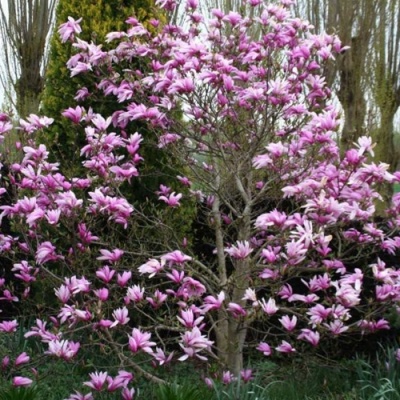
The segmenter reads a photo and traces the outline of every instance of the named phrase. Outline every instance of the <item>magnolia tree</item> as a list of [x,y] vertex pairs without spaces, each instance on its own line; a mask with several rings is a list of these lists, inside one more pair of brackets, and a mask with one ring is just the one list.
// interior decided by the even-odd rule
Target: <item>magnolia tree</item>
[[[54,287],[54,301],[49,303],[48,315],[41,315],[24,336],[44,342],[45,354],[72,362],[80,357],[82,347],[96,346],[115,355],[119,361],[119,372],[94,371],[85,385],[95,392],[121,390],[122,399],[132,399],[134,391],[129,385],[134,371],[156,381],[156,376],[142,365],[146,362],[162,365],[175,361],[212,359],[226,368],[225,380],[238,376],[243,368],[243,348],[253,346],[264,356],[305,351],[330,338],[350,334],[362,334],[390,328],[384,314],[400,300],[399,271],[384,262],[385,254],[394,254],[400,246],[399,225],[400,197],[394,197],[387,219],[378,226],[373,216],[380,184],[400,181],[399,175],[387,173],[388,165],[367,162],[374,149],[370,139],[364,137],[341,157],[337,144],[338,114],[330,100],[330,92],[320,74],[336,53],[344,51],[337,36],[315,36],[309,23],[290,16],[290,0],[267,6],[260,0],[250,0],[246,6],[249,16],[212,10],[213,18],[205,23],[196,10],[197,0],[187,1],[187,29],[151,21],[154,28],[150,33],[133,16],[127,20],[127,31],[110,33],[107,40],[116,46],[106,53],[99,45],[79,40],[80,24],[72,18],[59,29],[63,41],[72,40],[77,53],[68,62],[72,77],[83,72],[96,78],[99,93],[120,106],[112,115],[103,116],[81,106],[69,107],[62,115],[84,129],[87,141],[80,154],[87,174],[81,177],[64,176],[43,145],[35,143],[35,134],[53,122],[49,118],[32,115],[18,125],[26,140],[16,144],[22,160],[9,166],[8,185],[1,190],[15,196],[11,204],[2,206],[2,218],[11,220],[14,235],[0,235],[2,256],[13,259],[13,279],[1,279],[1,303],[23,301],[49,281]],[[174,189],[160,185],[157,217],[141,214],[140,207],[130,204],[124,195],[140,173],[141,162],[140,147],[145,138],[130,129],[130,122],[138,120],[145,122],[158,137],[159,145],[183,166]],[[195,198],[204,228],[183,240],[164,223],[162,208],[166,214],[178,213],[180,205]],[[24,352],[3,358],[3,373],[13,376],[14,385],[29,385],[33,381],[23,372],[31,357]],[[165,239],[145,248],[132,239],[145,224],[157,223],[156,230],[165,233]],[[18,327],[18,319],[0,322],[1,335],[12,334]],[[3,113],[0,128],[3,136],[13,129],[10,119]],[[174,11],[174,1],[168,0],[161,4],[169,13]],[[95,395],[77,393],[69,399],[90,399]],[[77,101],[93,94],[81,87]],[[210,251],[198,251],[198,243],[205,240]],[[256,40],[248,34],[250,27],[259,33]],[[132,59],[142,70],[130,69]],[[256,325],[257,333],[249,332]]]

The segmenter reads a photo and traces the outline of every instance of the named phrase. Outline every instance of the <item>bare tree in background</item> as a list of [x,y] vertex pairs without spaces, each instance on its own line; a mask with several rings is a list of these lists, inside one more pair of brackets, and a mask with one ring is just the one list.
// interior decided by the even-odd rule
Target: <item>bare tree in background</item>
[[3,55],[2,59],[3,69],[0,74],[0,80],[9,103],[15,107],[17,114],[21,117],[38,112],[40,103],[40,96],[43,89],[44,81],[43,75],[47,61],[47,54],[46,50],[47,38],[52,28],[57,0],[0,0],[0,41]]
[[379,112],[379,125],[371,133],[377,144],[375,150],[376,158],[391,165],[394,170],[398,162],[396,153],[394,150],[394,117],[400,106],[400,0],[377,0],[378,14],[376,21],[377,31],[373,49],[372,70],[374,80],[372,78],[373,89],[376,105]]
[[344,44],[350,46],[349,50],[329,65],[325,72],[327,84],[336,88],[335,92],[342,106],[344,115],[344,124],[341,136],[341,147],[344,152],[361,136],[365,134],[367,111],[367,102],[370,107],[374,101],[373,95],[367,96],[371,89],[369,86],[373,73],[370,69],[377,29],[376,22],[378,11],[377,2],[369,0],[331,0],[327,2],[316,0],[299,0],[297,4],[298,12],[315,26],[316,32],[325,32],[338,34]]

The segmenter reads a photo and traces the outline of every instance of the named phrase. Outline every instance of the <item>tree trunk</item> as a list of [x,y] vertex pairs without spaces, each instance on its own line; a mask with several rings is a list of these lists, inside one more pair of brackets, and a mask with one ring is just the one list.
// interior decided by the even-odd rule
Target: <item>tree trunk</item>
[[[389,164],[389,171],[394,171],[396,164],[394,146],[393,135],[394,127],[393,122],[396,108],[388,107],[385,109],[381,109],[381,119],[379,128],[372,132],[372,136],[373,140],[376,145],[374,149],[375,156],[374,157],[376,163],[378,164],[381,162]],[[393,192],[393,185],[385,183],[379,188],[379,192],[384,200],[376,203],[377,211],[379,215],[384,215],[386,210],[390,203]]]
[[359,48],[362,41],[360,37],[353,37],[351,40],[351,49],[344,54],[340,66],[340,88],[338,92],[338,96],[344,111],[344,125],[342,133],[340,146],[343,153],[347,150],[352,147],[359,137],[363,135],[366,108],[363,87],[362,89],[361,64],[364,60]]
[[[236,376],[239,376],[240,372],[243,368],[243,352],[248,326],[249,317],[235,317],[225,312],[221,311],[219,314],[219,320],[217,324],[216,335],[217,343],[217,352],[221,361],[228,370]],[[234,261],[234,270],[228,281],[227,294],[227,300],[245,308],[245,301],[243,299],[245,292],[249,287],[249,280],[251,265],[251,258],[247,257],[246,259]],[[250,215],[242,216],[242,220],[238,230],[238,240],[249,240],[251,233],[251,226]]]

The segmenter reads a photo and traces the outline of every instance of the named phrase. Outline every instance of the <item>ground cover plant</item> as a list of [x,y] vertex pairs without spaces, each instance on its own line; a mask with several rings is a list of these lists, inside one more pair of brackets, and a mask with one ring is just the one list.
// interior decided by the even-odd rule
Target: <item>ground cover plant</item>
[[[81,105],[72,105],[62,114],[87,136],[80,154],[85,172],[82,176],[66,176],[43,144],[34,141],[37,134],[43,135],[54,120],[34,114],[16,124],[22,140],[15,144],[21,159],[3,167],[1,220],[10,229],[0,235],[0,254],[12,264],[0,279],[2,309],[33,313],[36,321],[27,327],[12,313],[0,323],[0,335],[8,336],[23,328],[25,340],[42,342],[42,356],[25,351],[3,355],[2,374],[18,387],[32,385],[43,357],[54,357],[71,364],[86,361],[87,354],[104,354],[108,365],[93,363],[86,379],[77,384],[69,399],[91,399],[119,395],[125,400],[134,398],[136,375],[162,385],[162,369],[181,362],[212,363],[219,367],[204,378],[211,387],[217,381],[251,380],[253,372],[245,367],[248,355],[255,351],[262,357],[291,357],[324,346],[334,338],[354,337],[389,329],[388,311],[396,309],[399,298],[399,273],[391,257],[400,247],[399,225],[400,195],[394,196],[384,220],[375,218],[380,186],[400,182],[400,175],[388,173],[388,165],[372,161],[374,144],[368,137],[363,137],[341,156],[337,143],[339,116],[331,101],[331,93],[321,76],[325,64],[346,49],[335,36],[313,34],[310,24],[290,15],[291,0],[270,4],[257,0],[249,0],[242,14],[213,10],[213,19],[205,22],[197,10],[197,1],[188,0],[186,28],[153,22],[150,32],[133,16],[126,19],[127,31],[109,33],[107,40],[115,46],[104,52],[100,45],[79,40],[80,22],[71,17],[59,29],[63,41],[71,40],[76,51],[68,63],[72,76],[85,73],[96,82],[96,94],[116,104],[112,115],[101,115]],[[139,151],[147,137],[131,130],[132,122],[142,121],[174,164],[181,166],[174,185],[160,185],[157,205],[135,203],[131,188],[145,162]],[[3,137],[15,129],[11,116],[0,114],[0,130]],[[183,210],[188,203],[198,216],[189,235]],[[167,12],[174,12],[174,1],[169,0],[159,3]],[[81,87],[77,95],[77,102],[91,94]]]

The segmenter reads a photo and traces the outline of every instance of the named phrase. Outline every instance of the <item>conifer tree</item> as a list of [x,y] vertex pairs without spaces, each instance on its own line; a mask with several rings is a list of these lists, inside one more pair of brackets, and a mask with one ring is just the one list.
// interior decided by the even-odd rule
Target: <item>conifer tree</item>
[[[62,43],[56,29],[51,41],[49,64],[45,78],[45,87],[42,104],[42,113],[59,120],[48,135],[40,138],[55,154],[63,169],[75,170],[79,167],[80,161],[76,159],[76,148],[82,145],[84,140],[84,134],[77,136],[71,128],[71,122],[66,119],[60,120],[59,116],[74,100],[78,90],[81,86],[88,88],[88,96],[81,95],[81,104],[87,112],[90,108],[97,112],[111,115],[114,110],[111,102],[106,102],[102,99],[98,99],[93,92],[96,84],[91,77],[80,75],[71,80],[70,73],[67,67],[67,62],[77,50],[71,43]],[[133,15],[137,16],[146,27],[146,22],[156,15],[153,0],[141,0],[133,2],[126,0],[60,0],[56,12],[56,27],[71,18],[77,19],[82,18],[82,31],[79,35],[80,39],[96,44],[105,42],[105,36],[108,32],[122,30],[125,20]],[[107,48],[103,45],[102,49],[106,52]]]

